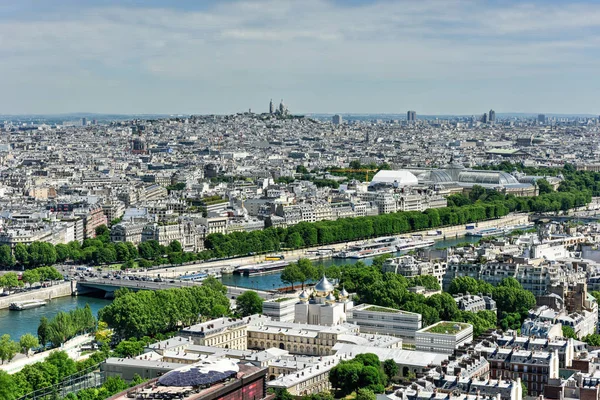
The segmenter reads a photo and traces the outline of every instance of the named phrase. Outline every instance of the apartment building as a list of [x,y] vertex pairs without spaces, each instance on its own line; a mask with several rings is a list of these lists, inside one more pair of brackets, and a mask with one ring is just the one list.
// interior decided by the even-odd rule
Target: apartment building
[[399,274],[407,278],[423,275],[430,275],[435,277],[442,286],[444,276],[446,272],[446,262],[435,262],[419,260],[414,257],[409,255],[403,256],[387,259],[382,266],[383,271]]
[[543,393],[544,386],[549,380],[558,378],[559,368],[559,359],[557,351],[541,351],[517,349],[505,348],[498,348],[495,352],[487,356],[490,364],[491,372],[491,378],[496,379],[500,379],[504,378],[515,379],[519,378],[527,387],[529,395],[534,396]]
[[142,242],[142,232],[147,223],[127,222],[121,222],[121,223],[114,225],[111,229],[110,235],[113,242],[130,242],[136,245]]
[[496,303],[490,296],[486,295],[457,294],[453,297],[459,309],[463,311],[477,312],[486,310],[495,312],[497,310]]

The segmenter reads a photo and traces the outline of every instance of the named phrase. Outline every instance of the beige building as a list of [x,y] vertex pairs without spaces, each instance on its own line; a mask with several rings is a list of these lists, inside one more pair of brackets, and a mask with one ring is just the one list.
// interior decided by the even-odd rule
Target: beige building
[[242,319],[235,319],[223,317],[182,329],[178,334],[179,336],[191,338],[194,344],[199,345],[217,347],[229,349],[243,350],[247,350],[248,330],[248,324],[253,317]]
[[329,355],[334,354],[332,348],[338,341],[349,335],[357,335],[359,332],[359,327],[355,325],[346,324],[331,326],[323,326],[274,321],[266,317],[253,317],[248,328],[248,348],[261,350],[274,347],[287,350],[291,353],[295,354],[316,355]]

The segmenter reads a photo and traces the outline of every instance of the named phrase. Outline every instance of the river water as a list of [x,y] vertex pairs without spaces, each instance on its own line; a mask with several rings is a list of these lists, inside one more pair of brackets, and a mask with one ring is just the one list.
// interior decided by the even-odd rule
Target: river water
[[76,297],[68,296],[51,300],[46,306],[22,311],[13,311],[6,309],[0,309],[0,335],[9,334],[13,340],[17,340],[22,335],[26,333],[31,333],[37,336],[37,329],[41,317],[45,316],[49,319],[53,317],[60,311],[69,311],[79,307],[84,307],[89,304],[95,317],[99,309],[111,303],[111,301],[103,298],[99,298],[84,296],[78,296]]
[[[222,280],[223,284],[230,286],[234,286],[259,290],[272,290],[286,285],[282,283],[280,278],[281,270],[270,274],[252,277],[237,275],[223,275]],[[450,238],[436,242],[433,248],[438,249],[454,246],[459,243],[467,242],[472,243],[479,241],[480,238],[468,236],[466,237]],[[316,263],[325,267],[333,265],[343,265],[352,264],[361,261],[367,265],[372,265],[373,258],[367,258],[360,260],[331,258]],[[399,256],[403,254],[398,252],[393,256]]]
[[[36,334],[41,316],[45,316],[50,319],[60,311],[68,311],[89,304],[95,316],[99,309],[111,303],[107,299],[85,296],[55,298],[47,305],[43,307],[21,311],[11,311],[7,309],[0,310],[0,335],[9,334],[15,341],[22,335],[26,333]],[[225,285],[260,290],[270,290],[285,286],[280,279],[280,271],[266,275],[250,277],[235,275],[224,275],[222,281]],[[460,237],[437,241],[434,248],[442,248],[449,247],[461,242],[476,242],[480,238],[468,237]],[[321,262],[323,266],[338,265],[343,265],[356,262],[358,260],[328,259]],[[368,258],[360,260],[369,266],[372,262],[372,258]],[[396,252],[396,256],[401,254]]]

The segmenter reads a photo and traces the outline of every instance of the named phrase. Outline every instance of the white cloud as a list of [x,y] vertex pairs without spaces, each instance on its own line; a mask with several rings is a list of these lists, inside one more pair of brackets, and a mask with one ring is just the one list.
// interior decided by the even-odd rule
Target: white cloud
[[[600,7],[587,4],[518,4],[493,7],[478,1],[384,1],[350,7],[321,0],[297,1],[274,1],[221,2],[206,11],[132,8],[97,8],[0,22],[0,74],[8,84],[5,89],[19,102],[4,102],[4,108],[26,112],[27,101],[16,93],[28,85],[49,90],[62,100],[47,105],[50,112],[70,104],[69,95],[87,101],[86,108],[113,111],[131,104],[135,97],[107,102],[108,88],[120,87],[125,91],[147,91],[178,87],[189,96],[195,91],[213,96],[215,111],[235,111],[226,108],[254,98],[261,88],[280,88],[299,93],[299,102],[305,110],[318,111],[306,90],[357,84],[367,88],[369,83],[396,82],[451,80],[475,84],[484,79],[540,79],[560,73],[573,73],[597,65],[598,38],[589,32],[600,27]],[[140,99],[133,108],[120,111],[189,111],[169,89],[171,98],[162,95]],[[378,94],[365,90],[357,100],[354,111],[372,103],[367,98]],[[82,88],[99,92],[95,99],[86,99]],[[37,110],[45,104],[29,101]],[[230,100],[235,92],[238,103]],[[341,99],[350,105],[348,95]]]

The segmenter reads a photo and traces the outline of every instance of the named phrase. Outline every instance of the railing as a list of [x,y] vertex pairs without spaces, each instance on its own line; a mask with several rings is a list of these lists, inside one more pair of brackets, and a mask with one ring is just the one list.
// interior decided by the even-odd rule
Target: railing
[[99,387],[105,382],[104,374],[98,371],[100,364],[98,364],[69,376],[62,381],[54,385],[39,389],[29,393],[17,399],[18,400],[38,400],[47,399],[47,397],[54,398],[58,397],[61,398],[66,397],[70,393],[75,393],[80,390]]

